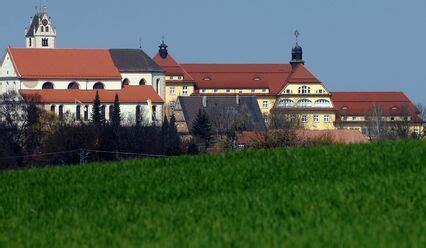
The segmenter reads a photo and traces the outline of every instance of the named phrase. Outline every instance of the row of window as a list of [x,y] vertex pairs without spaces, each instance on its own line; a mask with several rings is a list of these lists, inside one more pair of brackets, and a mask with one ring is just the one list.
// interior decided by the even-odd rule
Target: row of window
[[[135,115],[137,123],[138,121],[142,121],[142,115],[141,117],[142,112],[141,107],[140,105],[137,105],[135,111]],[[89,121],[89,105],[85,105],[83,108],[83,120],[85,121]],[[82,107],[81,105],[77,105],[75,111],[75,118],[77,121],[81,121],[81,113]],[[59,118],[63,118],[64,116],[64,106],[59,104],[58,109],[58,114]],[[157,110],[156,105],[152,106],[152,120],[156,122]],[[104,120],[106,116],[106,106],[102,104],[101,109],[101,114],[103,118]],[[114,107],[115,106],[111,105],[109,107],[109,120],[112,120]],[[53,113],[56,113],[56,105],[51,105],[49,110]]]
[[[238,94],[243,94],[245,89],[225,89],[226,93],[232,93],[233,91],[237,91]],[[252,93],[256,93],[256,91],[261,91],[263,93],[267,93],[267,89],[250,89],[251,94]],[[214,94],[215,93],[219,93],[219,89],[213,89]],[[201,91],[202,93],[206,93],[207,90],[206,89],[202,89]]]
[[44,29],[44,26],[41,26],[41,32],[49,32],[49,28],[47,25]]
[[[5,85],[5,92],[14,91],[18,90],[17,89],[17,85],[16,82],[6,82]],[[3,85],[0,81],[0,93],[2,93],[3,89]]]
[[[298,93],[301,94],[310,94],[311,90],[310,91],[310,87],[304,88],[302,87],[298,89]],[[326,94],[326,91],[322,89],[319,89],[314,92],[317,94]],[[286,89],[285,92],[287,94],[294,94],[293,90],[289,89]]]
[[[300,118],[300,122],[304,123],[308,123],[308,115],[301,115]],[[323,115],[322,118],[323,123],[329,123],[330,121],[330,115]],[[320,116],[318,115],[313,115],[313,123],[320,123]],[[298,121],[296,115],[292,114],[291,116],[290,114],[290,122],[295,123]],[[266,115],[264,115],[265,122],[268,122],[268,116]]]
[[[182,95],[188,95],[188,86],[183,86],[182,89]],[[175,87],[170,87],[169,89],[169,93],[170,95],[174,95],[176,94],[176,90]]]
[[[67,88],[69,89],[76,90],[80,88],[79,84],[76,82],[73,82],[69,83]],[[51,82],[46,82],[42,85],[42,89],[53,89],[55,88],[53,83]],[[105,88],[103,83],[102,82],[98,82],[94,84],[93,89],[103,89]]]
[[325,99],[320,99],[315,101],[314,105],[313,105],[311,100],[305,99],[298,100],[297,103],[289,99],[281,99],[279,102],[279,106],[282,107],[290,108],[293,107],[311,107],[326,108],[331,107],[331,104],[329,100]]

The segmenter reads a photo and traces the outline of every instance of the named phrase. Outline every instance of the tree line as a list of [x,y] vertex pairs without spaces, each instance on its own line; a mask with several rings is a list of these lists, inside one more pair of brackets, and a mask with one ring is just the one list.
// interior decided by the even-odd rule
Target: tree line
[[101,107],[101,100],[98,93],[93,102],[90,122],[84,122],[78,121],[67,112],[62,116],[57,116],[53,113],[46,111],[38,104],[38,95],[23,97],[13,91],[0,96],[0,150],[0,169],[5,169],[81,163],[96,161],[110,161],[149,156],[175,156],[187,152],[187,145],[182,142],[176,128],[175,119],[173,115],[169,118],[164,118],[162,125],[146,124],[140,116],[133,125],[122,125],[123,120],[121,116],[119,98],[116,94],[113,109],[111,121],[105,120]]

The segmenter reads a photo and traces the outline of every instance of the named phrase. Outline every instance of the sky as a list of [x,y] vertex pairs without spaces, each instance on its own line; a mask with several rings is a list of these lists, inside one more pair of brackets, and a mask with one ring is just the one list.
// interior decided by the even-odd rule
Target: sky
[[[150,55],[155,55],[163,35],[170,52],[178,62],[233,63],[289,63],[291,48],[295,42],[294,33],[296,29],[301,33],[300,44],[303,48],[306,65],[325,85],[331,91],[403,91],[416,103],[426,104],[426,4],[426,0],[412,0],[408,1],[394,0],[124,0],[116,1],[94,0],[46,0],[48,12],[57,31],[57,46],[63,48],[138,48],[140,38],[144,50]],[[34,6],[38,4],[39,0],[15,0],[2,2],[2,15],[0,15],[0,47],[5,48],[9,45],[15,47],[24,47],[24,30],[34,12]]]

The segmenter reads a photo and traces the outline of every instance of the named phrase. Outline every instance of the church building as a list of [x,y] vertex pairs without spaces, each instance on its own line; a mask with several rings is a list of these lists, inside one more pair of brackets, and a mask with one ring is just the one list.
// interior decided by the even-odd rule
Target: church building
[[11,91],[16,91],[25,96],[36,95],[39,103],[47,110],[60,116],[64,116],[68,112],[77,121],[90,121],[91,109],[97,91],[100,97],[102,114],[109,120],[115,96],[119,97],[120,105],[123,119],[130,124],[137,121],[160,124],[162,119],[165,90],[165,79],[164,70],[151,59],[144,51],[137,49],[90,49],[56,48],[56,32],[44,6],[41,14],[37,9],[30,26],[26,31],[26,48],[7,48],[0,62],[0,94]]

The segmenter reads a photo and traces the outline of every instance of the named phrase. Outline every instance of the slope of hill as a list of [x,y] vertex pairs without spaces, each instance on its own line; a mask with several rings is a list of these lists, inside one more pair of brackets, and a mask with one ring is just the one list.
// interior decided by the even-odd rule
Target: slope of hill
[[94,164],[82,166],[0,172],[0,246],[34,246],[38,247],[89,246],[221,247],[225,246],[286,247],[321,246],[381,247],[426,246],[426,143],[422,141],[392,143],[237,152],[226,154],[124,162],[119,164]]

